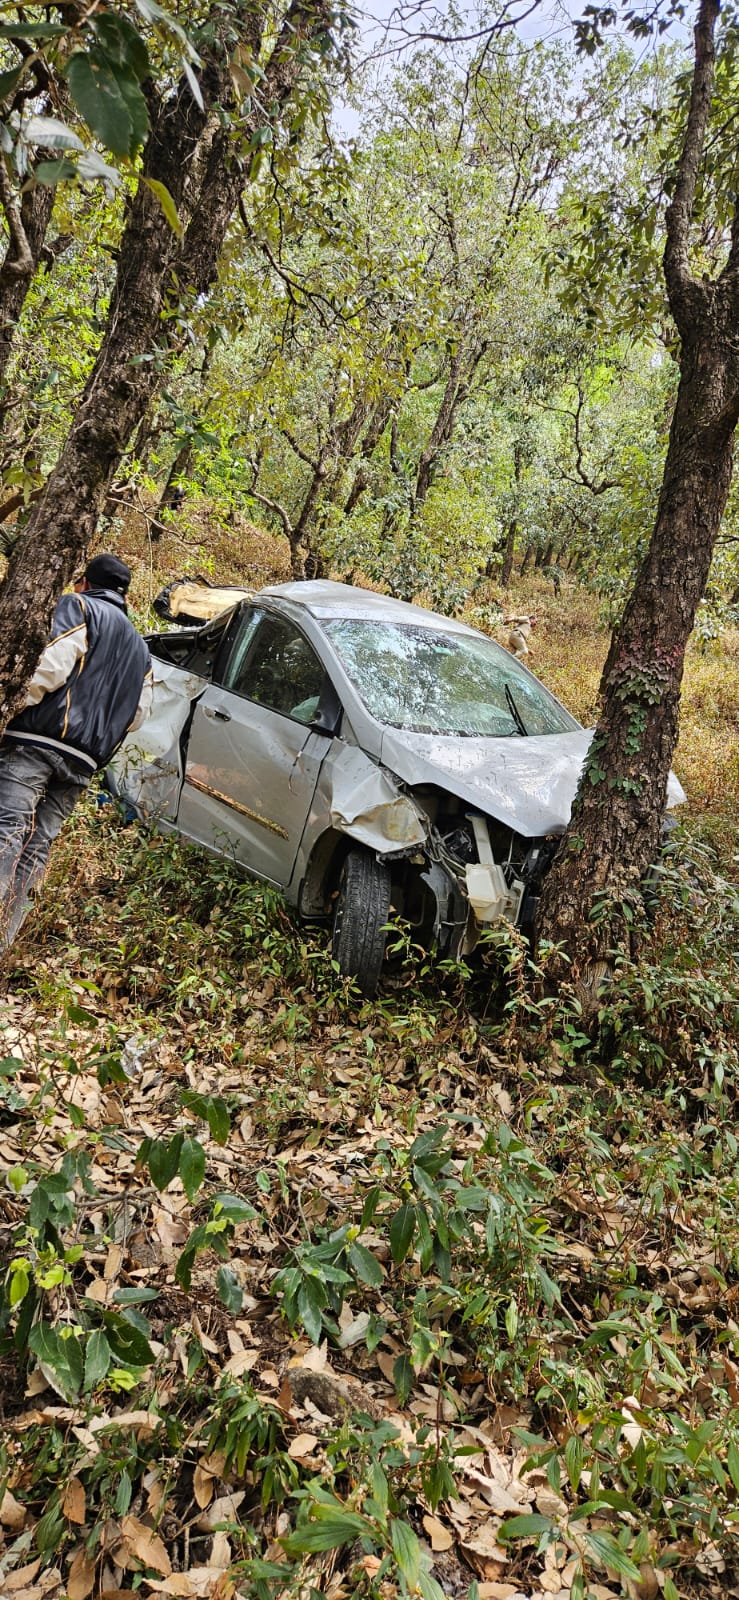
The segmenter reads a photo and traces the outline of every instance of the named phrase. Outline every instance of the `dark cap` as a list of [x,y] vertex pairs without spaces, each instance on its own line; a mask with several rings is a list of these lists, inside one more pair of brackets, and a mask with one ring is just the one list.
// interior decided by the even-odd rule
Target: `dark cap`
[[84,576],[87,583],[91,588],[112,589],[123,595],[127,593],[131,579],[131,571],[127,564],[112,553],[103,553],[92,559],[85,568]]

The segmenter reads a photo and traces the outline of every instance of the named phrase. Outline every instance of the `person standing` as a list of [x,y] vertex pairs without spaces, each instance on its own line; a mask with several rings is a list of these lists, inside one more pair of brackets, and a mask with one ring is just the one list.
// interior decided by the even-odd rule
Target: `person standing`
[[30,907],[30,892],[43,876],[51,844],[97,770],[105,766],[127,733],[139,727],[151,710],[152,670],[148,647],[128,618],[126,600],[131,577],[129,566],[113,554],[102,554],[89,561],[82,578],[56,604],[50,637],[28,687],[25,707],[8,723],[0,742],[0,951],[10,947]]

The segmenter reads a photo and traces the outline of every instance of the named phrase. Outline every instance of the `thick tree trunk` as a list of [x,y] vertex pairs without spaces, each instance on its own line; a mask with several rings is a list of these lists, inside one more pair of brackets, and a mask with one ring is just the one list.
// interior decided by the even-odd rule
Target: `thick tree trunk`
[[734,432],[739,414],[739,362],[730,337],[717,340],[715,327],[683,353],[683,365],[653,537],[619,628],[614,636],[601,681],[602,710],[576,799],[570,826],[543,886],[538,923],[538,935],[563,946],[575,981],[597,981],[612,949],[630,947],[633,908],[639,901],[642,881],[659,850],[668,774],[677,739],[680,690],[685,651],[705,585],[731,481]]
[[571,822],[542,890],[537,935],[562,947],[564,957],[552,962],[552,976],[572,975],[584,1003],[594,1004],[599,980],[615,949],[629,949],[642,881],[658,850],[670,763],[677,739],[679,700],[685,651],[708,574],[731,481],[734,435],[739,415],[739,204],[735,204],[727,262],[716,279],[696,278],[690,266],[690,229],[710,113],[715,67],[714,33],[719,11],[718,0],[700,0],[695,36],[695,63],[685,132],[666,221],[664,272],[670,304],[681,339],[680,378],[655,526],[650,545],[610,651],[601,682],[602,709],[575,800]]
[[[13,553],[0,598],[0,729],[23,701],[23,690],[43,647],[55,598],[73,575],[95,531],[101,504],[134,428],[140,424],[163,377],[169,321],[162,321],[165,309],[206,292],[216,275],[221,248],[245,178],[229,127],[198,107],[184,84],[176,95],[152,104],[152,130],[145,150],[144,179],[139,185],[120,247],[118,275],[102,345],[57,463]],[[301,42],[310,34],[325,34],[330,20],[321,3],[308,7],[300,0],[293,1],[260,83],[260,95],[239,127],[247,146],[250,132],[262,123],[265,103],[276,112],[285,103],[305,65]],[[231,91],[227,59],[214,56],[201,75],[206,106],[228,105]],[[187,226],[182,240],[173,232],[145,178],[165,184]],[[259,41],[256,35],[247,42],[256,56]],[[261,24],[252,17],[252,31]]]

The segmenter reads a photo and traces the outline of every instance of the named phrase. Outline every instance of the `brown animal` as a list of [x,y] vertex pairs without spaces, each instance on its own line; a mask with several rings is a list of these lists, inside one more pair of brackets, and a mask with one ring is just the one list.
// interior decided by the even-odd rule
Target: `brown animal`
[[530,653],[528,641],[532,630],[537,626],[537,616],[509,615],[503,619],[504,628],[508,630],[504,639],[505,647],[519,659],[523,659]]

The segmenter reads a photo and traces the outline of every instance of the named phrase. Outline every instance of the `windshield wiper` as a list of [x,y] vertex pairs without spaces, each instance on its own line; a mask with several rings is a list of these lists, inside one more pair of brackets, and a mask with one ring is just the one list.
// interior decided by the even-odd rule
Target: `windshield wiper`
[[507,703],[518,731],[521,736],[528,736],[527,729],[524,723],[509,685],[505,683],[505,695]]

